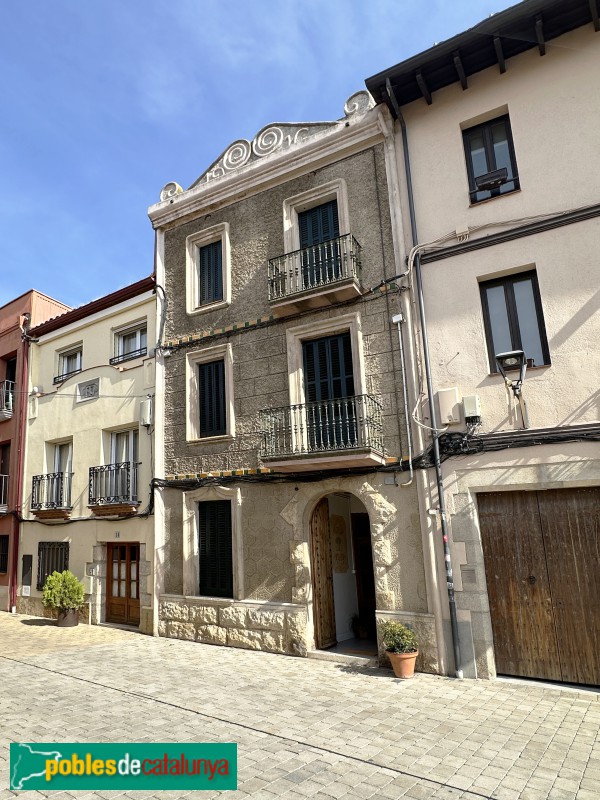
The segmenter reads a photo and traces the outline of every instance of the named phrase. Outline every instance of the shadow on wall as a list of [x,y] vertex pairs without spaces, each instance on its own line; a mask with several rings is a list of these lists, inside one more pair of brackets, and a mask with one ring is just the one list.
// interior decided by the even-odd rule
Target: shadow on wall
[[600,419],[600,389],[588,398],[575,409],[568,414],[559,424],[562,425],[576,424],[583,417],[589,417],[592,419]]
[[591,318],[600,311],[600,290],[597,290],[596,294],[591,297],[569,320],[552,338],[549,343],[551,351],[563,345],[569,337],[573,335],[587,320]]
[[[549,480],[553,483],[557,482],[576,481],[581,478],[582,474],[589,470],[589,466],[586,462],[578,461],[567,461],[549,464],[541,463],[533,456],[526,459],[520,459],[518,463],[512,464],[510,468],[504,468],[499,476],[489,484],[490,489],[495,485],[525,489],[529,485],[533,489],[542,484],[548,484]],[[536,470],[536,474],[532,481],[523,482],[523,468],[532,467]],[[548,477],[549,466],[551,470],[551,478]]]

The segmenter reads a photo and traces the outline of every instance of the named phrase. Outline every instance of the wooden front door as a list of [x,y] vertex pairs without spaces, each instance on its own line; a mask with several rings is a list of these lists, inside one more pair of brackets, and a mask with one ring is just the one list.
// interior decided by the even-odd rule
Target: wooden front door
[[106,621],[134,625],[139,625],[140,617],[139,586],[139,543],[114,543],[108,545],[107,598]]
[[600,558],[600,488],[492,493],[478,494],[478,505],[494,643],[497,673],[595,685],[600,684],[600,584],[597,575]]
[[313,588],[313,607],[316,647],[321,649],[333,646],[337,643],[336,635],[331,548],[331,544],[329,524],[329,508],[327,499],[322,499],[316,507],[312,515],[310,527]]

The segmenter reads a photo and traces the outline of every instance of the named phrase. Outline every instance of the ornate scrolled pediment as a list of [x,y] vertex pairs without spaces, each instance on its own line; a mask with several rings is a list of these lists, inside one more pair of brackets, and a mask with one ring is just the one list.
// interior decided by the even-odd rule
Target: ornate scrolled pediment
[[348,99],[344,107],[345,116],[340,120],[330,122],[302,123],[272,123],[261,129],[252,140],[241,139],[232,143],[222,154],[200,177],[190,188],[209,183],[259,160],[272,155],[281,153],[336,130],[344,127],[350,122],[368,112],[374,105],[373,97],[366,91],[359,91]]

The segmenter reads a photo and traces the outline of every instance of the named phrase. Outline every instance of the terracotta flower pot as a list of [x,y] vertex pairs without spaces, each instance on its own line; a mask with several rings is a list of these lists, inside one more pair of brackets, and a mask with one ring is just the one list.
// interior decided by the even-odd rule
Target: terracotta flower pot
[[415,666],[415,662],[418,655],[418,651],[407,653],[396,653],[388,651],[388,656],[392,665],[393,670],[396,677],[402,679],[408,679],[414,677]]
[[76,609],[63,609],[58,612],[57,627],[71,627],[79,625],[79,611]]

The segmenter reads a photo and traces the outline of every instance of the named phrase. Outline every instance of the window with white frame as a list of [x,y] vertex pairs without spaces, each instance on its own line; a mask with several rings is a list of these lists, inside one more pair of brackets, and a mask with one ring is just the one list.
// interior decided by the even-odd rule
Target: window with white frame
[[[321,185],[285,200],[283,205],[284,219],[284,244],[286,253],[290,253],[298,250],[306,244],[319,243],[324,240],[341,236],[350,233],[350,229],[346,182],[342,178],[328,183]],[[320,215],[323,219],[318,235],[304,230],[303,224],[307,222],[307,212],[321,206],[324,213]],[[313,215],[314,219],[319,222],[319,215]]]
[[139,433],[138,429],[123,430],[111,433],[110,450],[110,464],[105,476],[109,483],[109,495],[115,497],[124,502],[137,501],[137,489],[139,446]]
[[220,223],[186,237],[186,309],[188,314],[196,314],[228,306],[231,301],[231,265],[229,231],[229,223]]
[[241,491],[238,487],[210,486],[183,493],[182,554],[182,575],[183,593],[188,596],[207,596],[234,599],[244,598],[243,547],[241,532]]
[[58,374],[54,377],[53,384],[61,383],[69,377],[82,371],[82,359],[83,349],[82,345],[78,345],[58,354]]
[[225,344],[189,353],[186,360],[186,372],[188,391],[186,397],[186,440],[191,441],[213,441],[223,438],[232,438],[235,434],[235,422],[233,400],[233,363],[231,343]]
[[144,356],[147,354],[147,323],[144,321],[115,333],[114,350],[115,348],[115,356],[110,359],[110,364],[116,364]]
[[[352,365],[351,372],[352,378],[351,383],[354,395],[362,395],[366,393],[366,383],[364,367],[361,320],[358,311],[336,317],[289,328],[286,332],[287,342],[290,400],[290,404],[303,404],[313,399],[309,372],[311,368],[306,358],[306,343],[326,337],[333,341],[333,335],[343,334],[341,349],[347,353],[347,359]],[[350,382],[346,378],[348,387]]]

